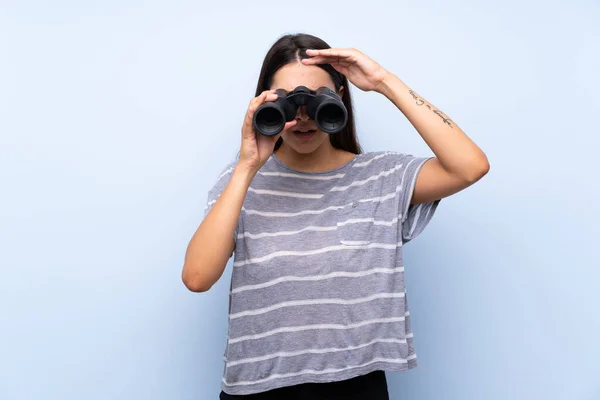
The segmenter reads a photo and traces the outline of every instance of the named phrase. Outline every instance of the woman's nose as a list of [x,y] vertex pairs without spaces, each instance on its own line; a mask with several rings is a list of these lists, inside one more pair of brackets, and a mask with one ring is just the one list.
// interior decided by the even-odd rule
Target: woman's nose
[[305,121],[309,119],[308,115],[306,111],[306,105],[305,105],[298,107],[298,108],[296,116],[296,119],[299,120]]

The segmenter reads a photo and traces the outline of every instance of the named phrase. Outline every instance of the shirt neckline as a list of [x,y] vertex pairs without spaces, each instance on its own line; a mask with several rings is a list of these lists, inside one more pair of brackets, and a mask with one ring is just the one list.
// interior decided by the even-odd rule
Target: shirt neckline
[[275,163],[281,167],[297,174],[310,175],[325,175],[338,172],[343,169],[348,167],[355,162],[360,154],[355,154],[354,157],[345,163],[335,168],[323,171],[302,171],[292,168],[285,164],[277,157],[275,153],[272,153],[270,157]]

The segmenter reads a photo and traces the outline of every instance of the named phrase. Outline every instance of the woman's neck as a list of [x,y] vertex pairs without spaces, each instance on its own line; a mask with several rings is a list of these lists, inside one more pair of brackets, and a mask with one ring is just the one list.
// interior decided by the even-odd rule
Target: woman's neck
[[334,169],[348,162],[354,155],[346,151],[334,148],[330,143],[321,146],[311,153],[298,153],[283,142],[280,147],[275,153],[278,159],[290,168],[304,172],[320,172]]

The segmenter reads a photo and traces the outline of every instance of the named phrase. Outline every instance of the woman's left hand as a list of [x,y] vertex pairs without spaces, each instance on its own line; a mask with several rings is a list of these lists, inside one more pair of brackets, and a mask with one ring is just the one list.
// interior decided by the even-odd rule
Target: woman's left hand
[[335,69],[347,77],[350,82],[363,91],[376,91],[381,92],[381,88],[389,72],[376,62],[361,52],[355,49],[351,49],[332,48],[330,49],[320,49],[316,50],[312,49],[306,50],[307,55],[312,58],[302,59],[303,65],[330,64]]

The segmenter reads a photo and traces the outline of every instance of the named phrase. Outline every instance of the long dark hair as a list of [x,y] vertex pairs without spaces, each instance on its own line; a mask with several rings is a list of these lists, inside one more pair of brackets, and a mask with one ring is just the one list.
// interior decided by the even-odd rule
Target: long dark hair
[[[300,59],[309,58],[306,53],[306,49],[324,49],[331,48],[326,42],[315,36],[308,34],[299,33],[297,34],[288,34],[281,37],[271,46],[264,59],[256,89],[255,97],[266,90],[269,90],[273,76],[278,69],[289,63],[296,62]],[[318,64],[318,66],[326,71],[331,76],[337,92],[343,85],[342,101],[347,109],[348,113],[348,119],[345,128],[341,131],[335,134],[330,135],[330,141],[333,147],[357,154],[363,153],[361,147],[356,137],[355,123],[354,119],[353,108],[349,86],[346,76],[337,71],[329,64]],[[283,140],[280,136],[274,147],[274,151],[280,147]]]

